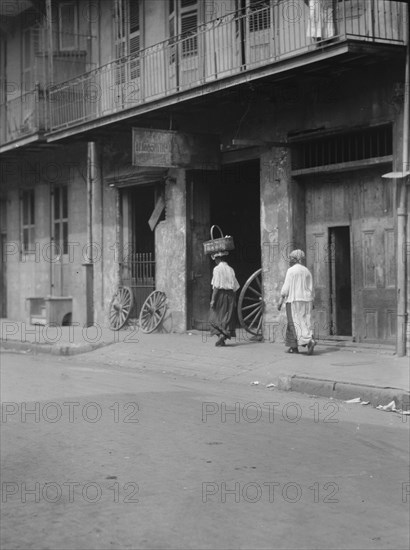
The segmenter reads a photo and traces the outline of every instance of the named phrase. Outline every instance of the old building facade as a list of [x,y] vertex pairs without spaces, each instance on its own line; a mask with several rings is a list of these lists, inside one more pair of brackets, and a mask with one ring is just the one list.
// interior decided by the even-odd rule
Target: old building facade
[[282,338],[276,303],[287,266],[287,254],[293,246],[305,249],[316,287],[316,332],[319,338],[329,337],[395,346],[401,355],[410,349],[407,324],[410,290],[407,225],[408,201],[405,177],[381,177],[392,172],[405,176],[408,148],[405,72],[409,9],[405,2],[386,0],[291,0],[101,0],[43,0],[1,4],[0,70],[1,96],[2,316],[31,322],[108,323],[111,298],[121,284],[131,288],[135,300],[134,317],[151,289],[161,290],[167,295],[169,331],[206,327],[209,302],[211,265],[202,248],[213,223],[235,237],[236,249],[230,258],[242,286],[257,269],[262,269],[263,314],[259,322],[265,338]]

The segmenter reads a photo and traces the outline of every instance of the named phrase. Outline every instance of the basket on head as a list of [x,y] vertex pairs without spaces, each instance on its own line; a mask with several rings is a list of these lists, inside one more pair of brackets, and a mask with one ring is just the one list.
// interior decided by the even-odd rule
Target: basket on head
[[[234,250],[234,242],[232,236],[223,236],[223,233],[220,227],[216,225],[213,225],[210,230],[210,234],[211,240],[207,241],[203,243],[204,249],[204,253],[209,255],[219,252],[229,251]],[[214,238],[213,232],[216,227],[219,231],[221,236],[218,238]]]

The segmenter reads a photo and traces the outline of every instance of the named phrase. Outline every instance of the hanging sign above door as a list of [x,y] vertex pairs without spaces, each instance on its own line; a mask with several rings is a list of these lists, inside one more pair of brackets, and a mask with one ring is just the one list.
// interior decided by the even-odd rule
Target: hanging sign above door
[[176,168],[206,169],[211,170],[218,169],[220,165],[220,142],[218,136],[206,134],[188,134],[174,131],[146,129],[142,128],[132,128],[132,163],[136,166],[148,166],[153,167]]

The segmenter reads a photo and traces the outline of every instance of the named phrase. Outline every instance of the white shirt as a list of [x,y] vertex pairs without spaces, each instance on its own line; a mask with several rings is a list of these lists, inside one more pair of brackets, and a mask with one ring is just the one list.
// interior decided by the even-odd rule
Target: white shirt
[[314,297],[313,279],[309,270],[304,266],[300,264],[295,264],[287,270],[285,281],[282,288],[281,293],[282,296],[286,297],[286,302],[288,303],[296,301],[313,301]]
[[219,289],[234,290],[234,291],[238,290],[240,286],[236,278],[233,268],[228,265],[225,261],[221,261],[213,270],[213,275],[211,283],[213,289],[214,288]]

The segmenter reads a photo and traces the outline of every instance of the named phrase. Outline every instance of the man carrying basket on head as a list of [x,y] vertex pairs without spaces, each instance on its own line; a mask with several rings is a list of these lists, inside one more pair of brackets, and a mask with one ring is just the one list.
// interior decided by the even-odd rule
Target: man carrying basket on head
[[218,339],[215,346],[225,346],[225,340],[237,335],[235,332],[236,318],[235,314],[236,310],[236,292],[239,288],[239,284],[236,278],[233,268],[229,266],[223,258],[230,253],[226,251],[222,251],[211,255],[212,259],[216,262],[211,283],[212,287],[212,296],[210,304],[210,315],[209,320],[211,327],[211,335],[217,335]]
[[[232,236],[223,236],[222,230],[217,226],[212,226],[210,232],[211,240],[204,243],[204,250],[205,254],[210,254],[212,259],[216,262],[211,283],[212,289],[212,295],[210,305],[210,313],[209,320],[211,328],[211,335],[217,335],[218,339],[215,346],[225,346],[225,340],[236,335],[235,331],[236,321],[236,292],[239,288],[239,284],[236,278],[233,268],[228,265],[224,258],[229,254],[229,250],[235,249]],[[216,239],[213,236],[213,229],[218,227],[221,237]]]

